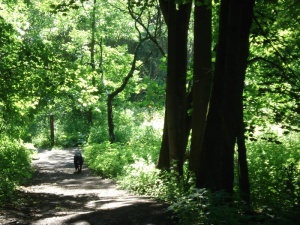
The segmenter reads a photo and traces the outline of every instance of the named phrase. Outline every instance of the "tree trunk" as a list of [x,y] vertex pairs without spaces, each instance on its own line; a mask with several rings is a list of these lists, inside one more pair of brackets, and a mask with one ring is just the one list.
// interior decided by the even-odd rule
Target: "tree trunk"
[[[162,147],[161,152],[169,152],[169,162],[175,162],[175,168],[179,174],[183,174],[183,166],[185,151],[185,130],[186,121],[185,123],[186,115],[186,82],[187,60],[187,37],[191,8],[191,3],[179,5],[177,10],[175,0],[165,1],[161,0],[160,2],[168,28],[168,52],[166,94],[166,114],[165,124],[167,131],[167,136],[168,144],[163,144]],[[163,161],[167,162],[167,160],[159,159],[159,163]],[[167,150],[162,148],[166,147],[170,148]],[[160,156],[167,155],[165,154],[160,154]]]
[[247,0],[243,1],[235,0],[222,0],[221,4],[220,19],[219,41],[217,51],[217,56],[214,83],[212,94],[210,111],[209,111],[205,143],[206,165],[203,169],[210,172],[203,172],[203,180],[198,184],[208,184],[208,187],[217,190],[224,190],[230,194],[233,192],[234,166],[234,148],[238,132],[238,123],[239,109],[242,102],[242,98],[247,59],[249,48],[249,36],[253,10],[254,4],[254,0]]
[[115,141],[114,124],[113,119],[113,109],[112,104],[114,96],[110,94],[108,94],[107,99],[107,109],[108,127],[109,139],[110,143],[116,142]]
[[167,118],[166,113],[165,111],[165,115],[163,133],[161,147],[158,160],[157,167],[159,169],[169,171],[170,169],[170,165],[169,148],[168,133]]
[[[244,177],[240,180],[243,181],[243,191],[247,192],[247,182],[249,186],[248,173],[246,159],[246,150],[244,140],[243,115],[243,92],[247,61],[249,50],[249,39],[250,29],[252,22],[254,4],[255,0],[240,1],[238,0],[233,0],[229,3],[228,36],[227,40],[228,44],[227,69],[224,92],[226,106],[224,110],[225,119],[228,129],[224,136],[227,144],[224,150],[223,155],[222,177],[223,189],[229,192],[233,192],[234,168],[234,146],[237,139],[240,143],[239,150],[240,164],[242,171]],[[245,200],[249,202],[250,198]],[[242,196],[246,198],[250,196]]]
[[54,147],[55,142],[54,129],[54,116],[51,112],[50,117],[50,146],[53,147]]
[[189,165],[191,171],[195,173],[198,178],[200,171],[200,162],[203,157],[203,143],[207,117],[210,96],[211,92],[212,80],[211,46],[212,40],[212,19],[211,2],[205,4],[205,0],[200,0],[195,3],[194,22],[194,68],[193,87],[192,91],[193,95],[192,127],[192,136]]
[[[90,62],[92,70],[95,71],[96,66],[95,63],[95,41],[96,23],[96,0],[94,0],[93,5],[92,19],[91,28],[91,35],[90,52]],[[87,116],[88,124],[91,126],[93,123],[93,114],[92,112],[93,110],[91,106],[88,110]],[[95,78],[93,75],[92,81],[92,85],[95,86],[96,84]]]
[[237,109],[237,133],[238,155],[239,177],[239,182],[241,198],[246,204],[250,205],[250,188],[248,171],[247,158],[246,148],[245,141],[245,136],[244,134],[245,130],[243,118],[243,92],[245,75],[247,64],[247,60],[249,53],[249,37],[250,29],[252,22],[253,15],[253,11],[255,0],[248,0],[247,3],[243,4],[241,8],[241,15],[244,15],[243,19],[244,21],[244,25],[241,25],[240,40],[241,40],[240,45],[240,54],[238,68],[241,74],[240,79],[238,83],[237,93],[237,101],[236,105]]
[[109,140],[112,144],[115,140],[114,126],[113,117],[113,110],[112,103],[114,98],[125,89],[130,79],[133,75],[136,68],[136,64],[138,56],[138,52],[143,43],[147,40],[149,40],[149,37],[144,37],[146,38],[141,39],[137,45],[135,49],[134,56],[133,60],[131,64],[131,69],[123,80],[122,84],[111,93],[108,93],[107,96],[107,108],[108,122]]
[[243,115],[243,109],[241,109],[241,114],[238,119],[239,123],[239,129],[237,138],[238,152],[238,172],[239,182],[240,196],[243,201],[248,205],[250,205],[250,187],[248,169],[245,140],[244,130]]
[[226,37],[227,27],[227,17],[228,12],[226,2],[224,0],[221,2],[218,43],[217,47],[215,69],[211,94],[209,110],[207,117],[203,144],[203,148],[201,156],[199,163],[200,164],[198,173],[196,179],[196,187],[206,187],[212,190],[216,190],[220,189],[221,182],[221,178],[220,174],[221,170],[220,166],[221,160],[221,149],[223,145],[223,120],[222,109],[221,107],[223,103],[223,85],[224,79],[223,74],[225,70]]

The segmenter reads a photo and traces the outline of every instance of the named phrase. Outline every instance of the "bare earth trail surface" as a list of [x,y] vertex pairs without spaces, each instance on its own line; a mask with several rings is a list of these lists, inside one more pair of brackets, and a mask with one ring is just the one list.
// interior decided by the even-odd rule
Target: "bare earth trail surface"
[[18,193],[18,203],[14,205],[8,206],[0,210],[0,224],[45,225],[65,224],[88,225],[170,225],[174,224],[166,210],[167,206],[156,202],[151,199],[132,195],[125,191],[118,189],[115,183],[111,180],[101,178],[92,174],[90,170],[84,166],[80,174],[74,173],[73,156],[75,148],[64,150],[40,150],[37,157],[33,162],[36,172],[30,185],[25,187],[21,187]]

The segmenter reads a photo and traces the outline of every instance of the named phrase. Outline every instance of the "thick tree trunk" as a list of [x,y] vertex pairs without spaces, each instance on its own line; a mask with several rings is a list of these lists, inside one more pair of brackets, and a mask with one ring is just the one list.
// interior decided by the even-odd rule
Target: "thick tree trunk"
[[159,155],[157,166],[158,169],[164,170],[168,171],[170,168],[170,164],[169,149],[168,132],[167,120],[166,111],[165,114],[164,124],[162,140],[161,146],[161,149]]
[[217,47],[215,69],[213,80],[213,84],[211,94],[209,110],[206,123],[203,145],[203,152],[201,158],[199,162],[200,166],[199,170],[200,170],[196,180],[197,187],[206,187],[212,190],[219,190],[221,185],[221,175],[220,177],[221,170],[220,166],[221,162],[221,150],[223,146],[223,117],[222,113],[223,97],[223,86],[224,78],[223,74],[225,70],[226,39],[227,29],[227,25],[228,9],[225,0],[223,0],[221,4],[220,15],[218,44]]
[[249,53],[249,37],[250,29],[252,22],[253,15],[253,11],[255,0],[248,0],[246,5],[246,3],[241,5],[241,14],[243,17],[244,23],[241,27],[240,36],[240,58],[239,56],[240,61],[238,65],[239,70],[241,75],[238,83],[236,104],[237,110],[237,130],[238,157],[239,167],[239,180],[241,199],[250,206],[250,188],[248,170],[246,149],[244,132],[245,132],[243,117],[243,92],[245,75],[247,64],[247,60]]
[[192,136],[189,165],[191,171],[195,173],[199,179],[200,167],[203,163],[201,159],[205,160],[203,153],[203,143],[210,97],[213,76],[212,71],[211,53],[212,33],[212,19],[211,2],[207,3],[205,0],[200,0],[195,3],[194,22],[194,66],[193,89],[193,100],[192,123]]
[[[248,171],[246,157],[246,149],[244,141],[243,112],[243,92],[246,69],[248,55],[249,53],[249,39],[250,29],[252,22],[254,4],[254,0],[241,1],[237,0],[231,0],[229,6],[229,17],[228,36],[227,40],[228,44],[227,69],[225,86],[224,90],[227,95],[226,100],[226,106],[224,110],[225,119],[230,129],[229,136],[225,136],[226,140],[228,144],[226,149],[224,149],[223,156],[222,176],[223,180],[223,187],[226,191],[231,192],[233,191],[234,169],[233,159],[235,142],[238,141],[239,153],[239,168],[241,173],[240,182],[243,194],[242,197],[246,202],[250,202],[249,189]],[[236,33],[235,36],[231,34]],[[233,124],[230,127],[229,124]]]
[[223,72],[224,80],[222,90],[223,88],[223,100],[222,104],[223,122],[223,143],[221,155],[221,189],[225,189],[230,195],[233,191],[234,175],[234,148],[237,135],[237,122],[236,118],[237,114],[236,95],[243,93],[238,93],[237,90],[240,80],[243,84],[244,80],[240,79],[240,76],[244,77],[238,69],[239,58],[240,32],[240,25],[242,24],[240,10],[241,3],[235,0],[225,1],[228,11],[226,37],[225,69]]
[[[162,145],[160,157],[165,156],[167,151],[169,154],[169,160],[163,159],[159,159],[159,162],[175,162],[175,168],[179,174],[183,174],[183,166],[185,151],[186,111],[186,82],[187,60],[187,36],[192,3],[180,5],[177,10],[176,7],[175,0],[165,1],[161,0],[160,2],[168,28],[168,62],[166,92],[166,102],[165,127],[164,131],[168,133],[163,139],[164,141],[168,141],[168,144],[164,143]],[[160,165],[159,166],[163,168],[169,165]],[[162,148],[169,148],[165,149]]]
[[243,1],[235,0],[222,0],[221,4],[220,19],[219,41],[217,52],[217,57],[213,89],[205,139],[205,152],[207,161],[207,167],[201,168],[207,171],[211,171],[211,175],[207,172],[203,172],[203,181],[199,181],[199,185],[208,184],[208,187],[217,190],[224,190],[230,194],[233,192],[234,166],[234,148],[238,134],[238,122],[239,110],[242,100],[243,89],[249,46],[249,37],[254,0],[247,0]]

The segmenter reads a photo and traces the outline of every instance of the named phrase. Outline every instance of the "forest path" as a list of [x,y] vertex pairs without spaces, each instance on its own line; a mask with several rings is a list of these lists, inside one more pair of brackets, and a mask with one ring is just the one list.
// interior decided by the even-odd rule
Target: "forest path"
[[42,225],[66,224],[87,225],[169,225],[174,224],[166,212],[166,205],[160,204],[151,199],[132,195],[125,191],[118,189],[116,184],[111,180],[101,178],[92,174],[90,170],[83,165],[83,171],[79,174],[74,172],[73,159],[73,155],[76,148],[62,150],[40,150],[37,157],[32,161],[36,171],[31,184],[25,187],[21,187],[18,194],[18,204],[0,210],[0,224],[19,224]]

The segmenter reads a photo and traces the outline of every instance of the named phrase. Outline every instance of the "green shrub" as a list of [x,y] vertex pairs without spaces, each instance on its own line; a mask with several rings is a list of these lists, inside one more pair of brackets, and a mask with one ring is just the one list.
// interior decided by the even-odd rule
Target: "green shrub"
[[[209,197],[208,193],[206,189],[199,189],[193,188],[195,189],[192,189],[188,192],[182,195],[177,197],[176,201],[174,201],[168,209],[175,213],[175,214],[181,225],[188,225],[192,224],[195,225],[200,224],[204,224],[204,221],[207,220],[209,213],[209,208],[210,204]],[[212,223],[210,224],[214,224],[216,223]]]
[[49,134],[46,135],[45,133],[41,133],[37,135],[33,137],[32,138],[32,142],[34,145],[35,146],[39,148],[47,148],[51,147],[51,143],[50,139]]
[[107,139],[108,141],[108,133],[105,128],[104,130],[103,127],[104,126],[93,126],[90,130],[89,136],[88,139],[87,143],[91,145],[94,144],[98,144],[106,141]]
[[300,160],[299,147],[300,143],[298,134],[292,134],[281,138],[282,144],[273,143],[260,140],[256,142],[249,144],[248,149],[249,170],[249,174],[251,186],[251,197],[255,208],[262,210],[266,208],[272,211],[273,214],[282,213],[299,209],[300,199]]
[[9,200],[11,199],[16,188],[17,187],[22,184],[30,178],[32,174],[32,171],[30,163],[30,151],[28,150],[22,145],[18,142],[14,140],[9,140],[6,136],[0,140],[0,166],[1,164],[0,171],[0,202]]
[[134,163],[125,167],[125,175],[119,178],[118,183],[121,187],[137,194],[153,197],[170,203],[169,210],[175,213],[176,219],[180,221],[180,224],[200,224],[207,219],[209,203],[208,195],[206,189],[195,189],[194,177],[187,171],[187,163],[185,166],[184,175],[180,178],[177,172],[173,170],[169,172],[164,172],[156,169],[154,161],[150,156],[147,160],[140,158],[136,158]]
[[100,144],[96,144],[88,146],[84,148],[84,152],[85,160],[89,167],[93,170],[98,174],[108,178],[114,178],[123,173],[123,167],[128,164],[132,163],[132,159],[131,152],[127,152],[125,148],[124,148],[119,144],[112,144],[107,141]]
[[[159,139],[152,135],[143,135],[143,132],[139,132],[137,136],[132,138],[128,144],[140,157],[133,157],[134,163],[124,167],[124,175],[120,177],[119,183],[121,187],[139,194],[158,198],[168,202],[171,204],[170,208],[175,214],[181,225],[182,224],[257,224],[261,220],[270,222],[275,220],[279,222],[286,221],[291,224],[293,219],[297,219],[297,213],[299,209],[300,183],[300,157],[299,153],[300,139],[296,134],[280,138],[282,144],[267,142],[262,140],[248,143],[248,152],[249,172],[251,187],[252,206],[256,214],[247,214],[247,209],[240,203],[237,195],[234,196],[235,202],[231,205],[224,203],[216,203],[222,193],[220,192],[212,194],[203,189],[194,189],[194,183],[193,176],[189,173],[185,164],[184,176],[179,178],[175,171],[165,172],[158,171],[155,167],[155,163],[153,159],[157,158],[155,149],[159,149]],[[146,149],[151,149],[153,156],[145,157]],[[146,134],[152,132],[143,130]],[[283,219],[288,215],[289,219]]]
[[150,156],[148,159],[138,158],[134,158],[134,163],[124,167],[124,175],[119,178],[118,182],[121,187],[137,194],[150,196],[154,197],[158,197],[160,193],[158,192],[159,188],[157,187],[161,184],[159,180],[159,175],[160,171],[156,168]]
[[194,187],[195,189],[195,178],[193,174],[188,170],[188,165],[186,162],[184,165],[184,171],[182,176],[179,176],[178,172],[171,168],[170,172],[166,171],[161,171],[160,175],[160,179],[162,184],[164,184],[159,187],[159,194],[160,198],[171,203],[177,201],[177,199],[183,196],[188,194]]
[[160,143],[157,132],[149,127],[135,128],[135,135],[131,136],[126,142],[120,143],[121,142],[112,143],[105,141],[100,144],[90,144],[84,148],[84,154],[89,167],[99,174],[105,177],[115,178],[118,176],[123,175],[125,171],[124,168],[125,165],[130,165],[135,162],[136,159],[141,159],[148,160],[148,158],[155,159],[158,157]]

